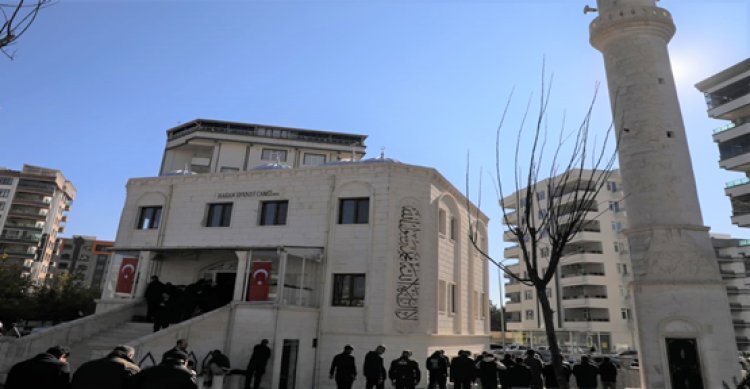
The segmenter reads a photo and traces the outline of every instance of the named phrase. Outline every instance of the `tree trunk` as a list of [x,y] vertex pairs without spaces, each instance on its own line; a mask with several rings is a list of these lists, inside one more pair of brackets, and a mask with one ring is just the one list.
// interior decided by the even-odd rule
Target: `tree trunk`
[[552,356],[552,362],[557,380],[559,389],[569,389],[568,377],[563,372],[563,360],[556,335],[554,321],[554,312],[551,307],[546,292],[546,284],[545,286],[537,289],[536,291],[540,304],[545,326],[545,330],[548,342],[548,346]]

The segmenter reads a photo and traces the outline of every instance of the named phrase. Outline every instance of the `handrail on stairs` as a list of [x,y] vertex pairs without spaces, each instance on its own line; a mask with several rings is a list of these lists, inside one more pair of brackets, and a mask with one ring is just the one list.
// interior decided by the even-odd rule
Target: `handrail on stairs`
[[156,361],[151,352],[149,352],[138,362],[139,367],[143,367],[144,360],[145,362],[147,358],[151,360],[151,366],[155,366],[157,364]]

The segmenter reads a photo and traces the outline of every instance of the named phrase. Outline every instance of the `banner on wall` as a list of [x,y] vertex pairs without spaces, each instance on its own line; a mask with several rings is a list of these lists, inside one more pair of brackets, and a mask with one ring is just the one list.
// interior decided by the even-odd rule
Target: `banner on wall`
[[138,264],[138,258],[123,258],[119,269],[115,293],[132,294],[136,276],[136,272]]
[[272,266],[272,262],[268,261],[256,261],[251,263],[250,281],[247,296],[247,301],[267,301],[269,298],[270,282]]

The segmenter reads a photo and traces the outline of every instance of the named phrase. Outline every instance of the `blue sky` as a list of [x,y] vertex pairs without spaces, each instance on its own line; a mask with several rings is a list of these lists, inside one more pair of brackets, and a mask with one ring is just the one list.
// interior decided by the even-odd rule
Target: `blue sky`
[[[542,61],[554,75],[550,124],[566,113],[571,124],[584,113],[597,82],[603,83],[593,125],[603,130],[610,122],[602,55],[588,44],[588,24],[596,15],[581,13],[587,1],[553,0],[315,1],[61,1],[41,14],[36,23],[16,46],[16,60],[0,59],[0,165],[18,170],[23,163],[59,168],[79,188],[65,234],[93,235],[114,240],[128,178],[157,175],[167,129],[195,118],[209,118],[334,131],[368,134],[369,157],[377,155],[384,146],[386,155],[408,163],[435,167],[459,188],[464,189],[466,152],[470,151],[475,177],[481,165],[486,173],[494,169],[494,135],[508,92],[516,87],[510,123],[517,123],[529,94],[538,93]],[[725,183],[741,176],[718,169],[718,149],[711,139],[711,130],[724,123],[707,118],[703,97],[693,84],[747,57],[750,50],[750,4],[745,0],[722,1],[664,0],[658,4],[672,12],[678,29],[670,47],[705,222],[712,230],[750,238],[750,233],[730,225],[731,209],[722,189]],[[491,253],[502,257],[502,228],[493,190],[486,183],[482,207],[491,218]],[[503,139],[509,150],[514,135],[511,131]],[[492,297],[497,302],[500,290],[493,284]]]

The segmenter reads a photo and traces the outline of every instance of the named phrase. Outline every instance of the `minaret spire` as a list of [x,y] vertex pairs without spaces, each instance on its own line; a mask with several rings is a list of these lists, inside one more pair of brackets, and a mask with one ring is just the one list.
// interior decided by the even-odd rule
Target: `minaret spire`
[[590,24],[590,44],[603,53],[614,120],[619,136],[618,154],[624,189],[627,193],[628,237],[633,270],[632,293],[638,332],[642,388],[657,389],[700,388],[722,388],[724,384],[731,386],[738,375],[736,367],[736,346],[726,290],[722,282],[707,227],[703,226],[688,146],[667,47],[676,30],[669,11],[656,6],[656,0],[597,0],[597,16]]

